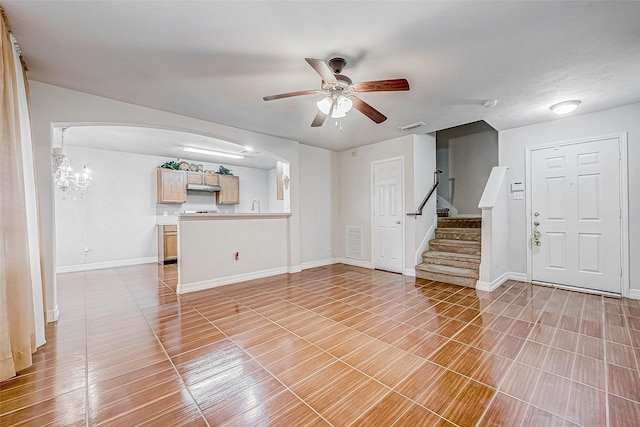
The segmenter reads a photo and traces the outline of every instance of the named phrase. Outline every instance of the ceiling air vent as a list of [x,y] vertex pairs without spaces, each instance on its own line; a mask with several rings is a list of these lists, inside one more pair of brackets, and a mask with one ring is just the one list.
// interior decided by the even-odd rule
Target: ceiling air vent
[[417,122],[415,123],[409,124],[404,126],[400,126],[399,129],[406,131],[413,131],[420,128],[426,127],[426,123],[422,122]]

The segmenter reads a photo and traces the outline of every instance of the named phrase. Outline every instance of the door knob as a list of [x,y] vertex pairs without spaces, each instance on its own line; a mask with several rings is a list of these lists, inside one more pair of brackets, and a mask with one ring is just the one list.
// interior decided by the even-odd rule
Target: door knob
[[396,224],[401,224],[401,222],[402,221],[398,220],[397,219]]

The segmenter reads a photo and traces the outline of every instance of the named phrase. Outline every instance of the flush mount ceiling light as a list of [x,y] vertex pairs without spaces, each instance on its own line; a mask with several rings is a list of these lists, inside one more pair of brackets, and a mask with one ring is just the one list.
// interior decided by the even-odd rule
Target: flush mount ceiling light
[[572,112],[581,104],[581,100],[570,100],[555,104],[550,107],[550,110],[559,115],[567,114]]
[[488,99],[484,101],[483,101],[482,105],[486,108],[492,108],[496,106],[498,102],[498,100],[496,99]]
[[235,159],[243,159],[245,156],[237,154],[215,151],[196,148],[190,147],[185,147],[182,151],[214,156]]

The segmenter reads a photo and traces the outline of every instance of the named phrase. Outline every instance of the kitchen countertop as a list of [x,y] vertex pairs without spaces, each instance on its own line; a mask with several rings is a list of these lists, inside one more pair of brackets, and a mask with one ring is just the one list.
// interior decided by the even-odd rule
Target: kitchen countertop
[[207,220],[222,220],[229,219],[227,220],[248,219],[264,219],[283,218],[287,218],[292,215],[289,213],[181,213],[178,217],[178,221]]
[[177,225],[178,220],[178,216],[174,215],[163,216],[159,215],[157,216],[156,217],[156,224],[159,225]]

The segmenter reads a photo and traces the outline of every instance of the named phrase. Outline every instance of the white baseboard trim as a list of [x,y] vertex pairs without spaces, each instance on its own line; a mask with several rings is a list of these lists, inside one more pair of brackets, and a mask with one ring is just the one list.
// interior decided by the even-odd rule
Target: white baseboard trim
[[494,280],[490,282],[486,282],[478,280],[476,283],[476,289],[483,291],[491,292],[498,288],[502,284],[509,279],[510,272],[506,272]]
[[340,258],[339,262],[345,264],[369,269],[373,269],[372,263],[368,261],[360,260],[349,258]]
[[56,274],[64,273],[84,271],[100,269],[134,265],[152,263],[158,263],[158,257],[149,257],[147,258],[131,259],[111,261],[83,264],[66,266],[60,266],[56,267]]
[[508,272],[506,273],[508,276],[508,280],[512,280],[524,282],[528,282],[527,278],[527,274],[525,273]]
[[59,318],[59,308],[57,304],[54,309],[50,310],[47,310],[47,323],[56,322]]
[[415,269],[411,269],[407,268],[404,272],[404,275],[414,277],[416,277],[416,274]]
[[178,284],[177,289],[177,294],[183,294],[212,288],[226,285],[245,281],[267,277],[281,274],[285,274],[289,272],[289,267],[280,267],[264,270],[254,272],[246,273],[203,281],[184,284]]
[[340,259],[338,258],[328,258],[330,259],[319,260],[310,262],[306,262],[302,263],[301,267],[302,269],[303,270],[330,265],[340,263]]
[[295,266],[290,266],[287,268],[287,272],[291,274],[294,273],[298,273],[302,271],[302,265],[293,265]]
[[640,289],[629,289],[629,291],[628,298],[635,299],[640,299]]

